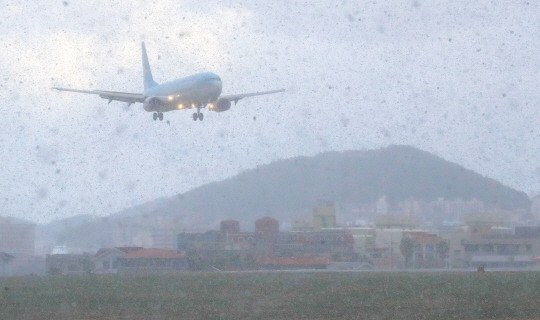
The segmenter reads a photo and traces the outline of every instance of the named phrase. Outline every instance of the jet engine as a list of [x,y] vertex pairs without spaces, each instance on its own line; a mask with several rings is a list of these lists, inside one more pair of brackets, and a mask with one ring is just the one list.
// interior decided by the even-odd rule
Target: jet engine
[[148,97],[144,102],[144,110],[149,112],[156,111],[161,111],[161,110],[164,105],[163,101],[160,98],[156,97]]
[[212,110],[216,112],[221,112],[229,110],[231,106],[231,101],[230,101],[226,99],[218,99],[220,100],[216,101]]

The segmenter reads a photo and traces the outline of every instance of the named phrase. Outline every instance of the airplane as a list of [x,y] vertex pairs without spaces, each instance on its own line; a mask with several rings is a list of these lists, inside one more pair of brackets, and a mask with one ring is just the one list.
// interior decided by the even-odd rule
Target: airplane
[[127,102],[128,107],[135,103],[142,103],[145,111],[149,112],[153,112],[153,119],[163,121],[163,112],[188,109],[197,109],[193,114],[193,121],[201,121],[205,118],[201,110],[207,107],[210,111],[221,112],[229,110],[233,101],[236,105],[239,100],[248,97],[284,92],[284,89],[241,94],[225,95],[221,97],[222,86],[222,82],[220,78],[217,74],[209,72],[200,73],[161,84],[156,83],[153,78],[144,42],[141,43],[142,53],[142,60],[144,84],[144,89],[143,93],[132,93],[97,90],[83,90],[55,87],[51,88],[61,91],[75,92],[79,93],[94,94],[104,99],[107,99],[109,104],[113,101],[118,101]]

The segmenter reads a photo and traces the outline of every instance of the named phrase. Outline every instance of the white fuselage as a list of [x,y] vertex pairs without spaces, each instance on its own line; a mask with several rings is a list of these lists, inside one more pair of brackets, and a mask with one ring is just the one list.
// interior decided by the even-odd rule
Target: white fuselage
[[144,109],[149,112],[164,112],[188,108],[194,108],[203,107],[210,103],[217,101],[221,93],[222,87],[222,82],[218,75],[209,72],[205,73],[201,73],[154,86],[144,91],[144,96],[159,97],[159,103],[145,103]]

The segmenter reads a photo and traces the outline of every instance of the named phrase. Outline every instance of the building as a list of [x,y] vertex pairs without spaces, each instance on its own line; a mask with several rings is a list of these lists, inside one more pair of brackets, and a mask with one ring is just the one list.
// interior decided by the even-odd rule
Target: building
[[0,251],[11,256],[9,264],[3,264],[1,272],[7,275],[17,275],[33,273],[38,274],[44,273],[43,266],[43,257],[39,257],[35,256],[35,242],[36,238],[35,231],[35,224],[22,220],[10,217],[0,217]]
[[99,249],[94,258],[94,267],[95,265],[94,273],[118,273],[118,259],[124,256],[128,253],[139,250],[144,249],[141,247],[116,247],[114,248],[105,248]]
[[92,273],[94,269],[92,258],[89,254],[51,254],[46,256],[45,264],[46,266],[46,273],[50,275],[62,275],[75,274]]
[[332,228],[336,226],[336,213],[335,208],[333,204],[330,203],[325,205],[320,205],[314,208],[313,213],[313,226],[314,230],[319,230],[323,228]]
[[335,228],[336,226],[336,211],[334,206],[330,201],[328,203],[314,207],[312,215],[310,218],[297,218],[292,220],[291,223],[292,231],[306,232],[309,231],[317,231],[322,229]]
[[496,227],[502,227],[507,226],[508,222],[504,215],[500,214],[477,213],[468,214],[464,215],[463,220],[465,225],[478,229]]
[[277,220],[270,217],[264,217],[255,221],[255,238],[257,241],[255,242],[256,252],[258,256],[269,256],[273,255],[276,249],[276,240],[280,234],[279,229],[279,223]]
[[267,216],[262,218],[255,221],[255,232],[265,238],[272,237],[276,236],[279,232],[279,222],[275,219]]
[[415,216],[402,215],[390,214],[386,214],[382,215],[375,216],[375,224],[377,228],[382,229],[392,229],[392,228],[396,229],[409,230],[418,228],[420,224],[420,219]]
[[464,265],[476,267],[482,265],[489,267],[523,267],[535,265],[538,257],[540,257],[540,227],[517,227],[513,233],[502,232],[496,228],[484,229],[468,229],[469,237],[462,239],[463,255],[462,260]]
[[0,251],[7,252],[15,257],[28,256],[34,256],[35,238],[35,224],[9,217],[0,217]]
[[475,213],[464,215],[463,218],[465,225],[458,226],[442,232],[441,235],[449,242],[449,266],[457,268],[468,267],[471,265],[470,254],[465,252],[465,244],[474,239],[486,236],[500,236],[513,234],[513,229],[505,226],[507,223],[504,216],[497,214],[484,214]]
[[[438,268],[446,266],[446,261],[449,251],[449,245],[444,239],[434,234],[422,231],[413,231],[403,233],[403,239],[406,241],[410,241],[411,247],[411,258],[406,267],[410,266],[418,268]],[[400,251],[403,251],[403,246],[400,242]],[[401,252],[402,256],[405,252]]]
[[268,261],[260,259],[274,257],[294,258],[303,257],[330,257],[335,260],[349,260],[354,259],[354,240],[352,234],[345,230],[339,229],[323,229],[319,231],[293,232],[281,232],[279,228],[279,221],[270,217],[264,217],[255,221],[255,232],[240,232],[237,222],[227,221],[221,224],[220,231],[211,231],[204,233],[179,233],[178,238],[178,250],[186,251],[191,268],[199,270],[204,269],[236,270],[258,268],[257,261]]
[[322,230],[317,232],[285,232],[281,233],[273,240],[274,250],[270,255],[275,256],[331,256],[338,257],[353,256],[354,240],[353,235],[345,230]]
[[466,225],[457,228],[452,232],[443,235],[449,242],[449,263],[451,267],[476,267],[482,265],[488,267],[524,267],[534,265],[540,256],[540,227],[532,226],[524,226],[512,228],[507,226],[508,222],[506,217],[500,214],[471,214],[465,216]]
[[212,230],[204,233],[191,233],[183,232],[177,235],[177,249],[180,251],[186,251],[190,250],[195,251],[204,251],[221,250],[222,248],[223,237],[228,240],[231,237],[236,236],[232,234],[223,234],[218,231]]
[[393,269],[399,266],[403,260],[399,247],[405,230],[396,228],[374,228],[374,240],[372,243],[372,247],[366,249],[368,258],[374,266],[375,268],[382,269]]
[[400,250],[400,244],[405,234],[409,232],[426,232],[419,227],[420,223],[418,217],[400,214],[381,214],[374,217],[375,226],[371,232],[373,236],[367,244],[365,254],[374,267],[380,269],[394,269],[404,265],[405,260]]
[[367,258],[369,254],[369,250],[375,247],[376,233],[376,229],[371,226],[357,226],[355,227],[348,227],[344,229],[352,235],[353,239],[353,252],[357,253],[361,257]]
[[105,246],[116,247],[134,246],[164,248],[173,250],[176,248],[177,234],[187,227],[181,215],[169,215],[165,216],[150,214],[143,214],[112,221],[106,226],[109,228],[110,238],[107,242],[101,243]]
[[385,195],[383,195],[377,200],[376,205],[376,214],[379,215],[385,215],[389,213],[390,209],[390,204],[387,196]]
[[118,272],[127,273],[148,273],[171,272],[175,272],[188,270],[188,262],[184,253],[172,250],[153,248],[142,248],[144,249],[134,250],[125,254],[117,259],[117,268]]
[[220,232],[223,234],[235,234],[240,233],[240,225],[239,221],[235,220],[225,220],[220,222]]

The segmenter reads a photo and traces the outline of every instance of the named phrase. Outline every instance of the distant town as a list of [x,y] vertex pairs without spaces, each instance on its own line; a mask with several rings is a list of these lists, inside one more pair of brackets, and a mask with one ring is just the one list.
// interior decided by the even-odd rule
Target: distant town
[[[37,232],[35,224],[8,217],[0,217],[0,274],[5,276],[29,274],[50,275],[63,275],[85,273],[144,273],[167,272],[313,269],[342,270],[382,270],[496,268],[540,268],[540,196],[532,197],[529,211],[511,211],[487,207],[479,200],[439,200],[427,202],[411,200],[394,203],[382,195],[377,202],[341,213],[339,204],[328,201],[321,201],[313,206],[311,215],[292,216],[288,221],[279,221],[271,216],[262,216],[254,221],[254,225],[244,225],[238,220],[226,219],[204,231],[192,232],[174,216],[154,218],[146,215],[114,221],[101,241],[85,247],[73,247],[66,237],[48,238]],[[444,219],[434,221],[428,218],[435,212]]]

